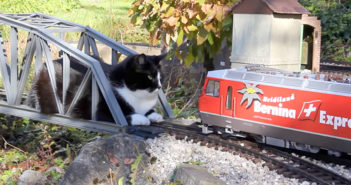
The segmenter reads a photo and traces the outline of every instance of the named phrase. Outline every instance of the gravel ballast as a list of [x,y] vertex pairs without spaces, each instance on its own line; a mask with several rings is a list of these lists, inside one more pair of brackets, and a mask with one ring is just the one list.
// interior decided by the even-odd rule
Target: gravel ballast
[[225,182],[229,185],[244,184],[256,185],[269,184],[281,184],[294,185],[300,184],[307,185],[316,183],[304,182],[300,182],[296,179],[287,178],[263,166],[264,162],[255,163],[242,157],[233,154],[229,152],[225,152],[204,146],[200,146],[200,143],[193,143],[192,141],[180,140],[176,140],[174,136],[165,134],[160,137],[153,139],[147,139],[147,150],[155,160],[155,162],[149,166],[149,172],[156,182],[156,184],[161,184],[170,180],[176,167],[181,164],[186,163],[199,165],[208,169],[208,171]]

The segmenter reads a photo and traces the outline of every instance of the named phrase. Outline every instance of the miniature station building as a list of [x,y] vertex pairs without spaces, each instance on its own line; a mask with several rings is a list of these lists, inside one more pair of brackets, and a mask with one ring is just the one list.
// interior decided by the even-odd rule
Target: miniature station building
[[296,0],[239,0],[233,9],[233,28],[232,49],[230,58],[230,62],[225,62],[221,61],[221,64],[215,64],[215,68],[235,68],[251,64],[263,64],[264,66],[291,71],[300,71],[307,68],[313,72],[319,72],[321,39],[321,29],[320,22],[316,17],[308,16],[309,12]]

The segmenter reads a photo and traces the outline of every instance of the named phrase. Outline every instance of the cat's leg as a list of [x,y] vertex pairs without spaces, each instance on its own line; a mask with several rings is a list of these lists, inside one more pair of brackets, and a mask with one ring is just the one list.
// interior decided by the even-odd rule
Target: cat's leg
[[163,121],[163,116],[161,115],[154,111],[156,110],[152,109],[146,113],[145,116],[152,122],[159,122]]
[[134,114],[127,116],[127,118],[128,122],[132,125],[150,125],[150,120],[146,117],[144,115],[138,114]]

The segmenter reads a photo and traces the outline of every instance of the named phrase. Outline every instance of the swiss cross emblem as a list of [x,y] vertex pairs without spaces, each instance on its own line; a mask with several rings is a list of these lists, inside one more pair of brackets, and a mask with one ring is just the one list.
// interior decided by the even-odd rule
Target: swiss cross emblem
[[298,119],[303,120],[310,120],[314,121],[315,119],[320,106],[321,102],[320,100],[314,100],[316,101],[305,102],[304,101],[303,106],[300,113],[298,117]]

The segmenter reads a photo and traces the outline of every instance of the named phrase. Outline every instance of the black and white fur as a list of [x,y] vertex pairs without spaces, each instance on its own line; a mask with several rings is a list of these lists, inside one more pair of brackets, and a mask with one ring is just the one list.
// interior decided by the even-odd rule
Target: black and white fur
[[111,83],[118,101],[120,103],[123,113],[126,115],[127,121],[133,125],[148,125],[152,122],[158,122],[162,120],[162,116],[153,109],[157,103],[159,90],[162,88],[162,78],[160,62],[165,55],[157,56],[149,56],[142,54],[128,57],[113,69],[109,75]]
[[[115,95],[122,110],[129,124],[134,125],[148,125],[152,122],[158,122],[163,119],[161,115],[155,112],[154,108],[157,103],[159,90],[162,88],[162,78],[160,62],[166,55],[155,56],[141,55],[133,55],[128,57],[119,64],[112,66],[104,63],[99,59],[104,70],[110,82]],[[27,101],[27,105],[38,108],[42,113],[51,114],[58,112],[50,82],[49,76],[45,64],[36,77],[31,89]],[[70,58],[71,62],[70,78],[70,82],[65,103],[65,110],[67,110],[82,80],[87,68],[82,65],[74,58]],[[89,86],[75,106],[72,115],[74,117],[86,119],[91,119],[91,93]],[[105,121],[114,121],[105,101],[100,98],[96,114],[98,120]],[[57,92],[62,102],[62,59],[54,61],[56,76]]]

